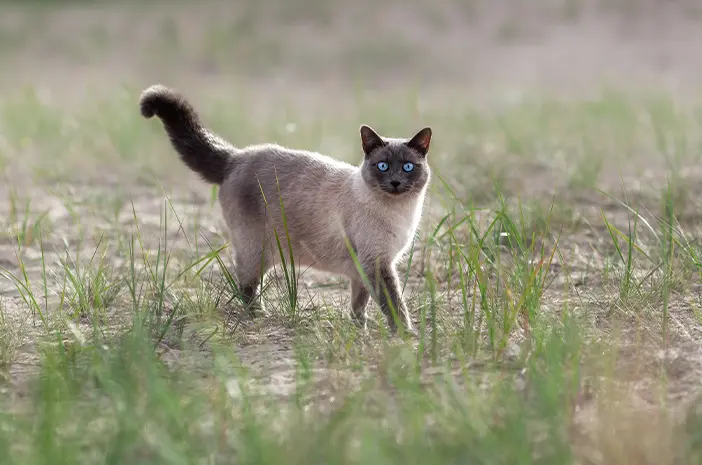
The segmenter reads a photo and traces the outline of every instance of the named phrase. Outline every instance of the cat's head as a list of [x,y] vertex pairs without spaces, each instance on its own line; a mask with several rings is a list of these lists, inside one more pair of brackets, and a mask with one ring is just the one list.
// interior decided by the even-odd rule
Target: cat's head
[[379,135],[370,126],[362,125],[360,131],[362,146],[365,157],[361,168],[364,181],[370,187],[392,196],[404,196],[420,192],[430,179],[430,170],[426,160],[432,136],[432,130],[428,126],[409,139],[386,138]]

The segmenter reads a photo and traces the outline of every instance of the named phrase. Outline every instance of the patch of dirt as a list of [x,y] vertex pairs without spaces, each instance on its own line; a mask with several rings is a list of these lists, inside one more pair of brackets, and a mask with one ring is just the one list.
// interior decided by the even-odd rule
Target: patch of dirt
[[[370,96],[414,87],[421,103],[449,104],[456,95],[470,95],[476,106],[493,101],[511,101],[532,90],[586,94],[605,81],[625,88],[647,87],[694,95],[702,70],[702,57],[696,45],[702,43],[699,8],[694,2],[647,1],[636,3],[634,12],[603,11],[592,2],[551,2],[475,1],[468,10],[461,1],[443,0],[422,6],[415,2],[330,2],[322,14],[299,13],[288,20],[275,13],[279,3],[262,1],[260,9],[252,9],[253,0],[231,6],[231,2],[208,2],[206,7],[169,2],[168,6],[73,6],[36,15],[36,11],[0,5],[0,33],[9,40],[0,47],[0,58],[6,70],[0,77],[0,99],[11,99],[20,84],[38,87],[60,102],[85,101],[124,85],[138,90],[157,81],[172,85],[193,96],[226,94],[244,86],[258,105],[238,110],[254,117],[279,111],[282,102],[302,102],[311,113],[321,108],[348,111],[356,100],[359,83]],[[45,211],[52,231],[44,237],[44,259],[54,264],[64,256],[65,249],[93,251],[100,246],[100,236],[133,231],[131,205],[127,204],[113,221],[97,198],[111,194],[108,186],[75,186],[58,195],[45,189],[23,189],[21,194],[32,201],[33,217]],[[239,357],[275,394],[288,395],[295,389],[292,337],[283,331],[248,335],[248,344],[239,346]],[[675,384],[669,395],[686,399],[700,388],[702,348],[699,331],[683,331],[691,321],[692,303],[677,295],[670,308],[678,339],[672,350],[676,355],[664,368]],[[576,302],[596,320],[603,309],[591,309],[599,302],[590,295],[603,283],[586,277],[603,268],[604,254],[593,253],[593,235],[583,231],[562,239],[570,271],[562,266],[555,272],[564,288],[563,272],[581,276]],[[183,184],[173,201],[185,229],[192,232],[196,219],[202,234],[215,243],[222,239],[223,225],[218,209],[208,210],[206,188]],[[156,189],[134,187],[130,192],[143,236],[149,238],[151,248],[159,236],[164,199]],[[32,241],[22,251],[30,281],[42,283],[41,249]],[[26,310],[15,287],[0,280],[0,295],[12,317],[24,318]],[[518,186],[545,197],[552,194],[544,180],[546,170],[532,169]],[[11,239],[1,238],[0,265],[16,275],[20,272]],[[172,249],[192,258],[192,248],[171,222],[167,236]],[[593,220],[605,202],[585,197],[576,206]],[[16,374],[20,378],[31,363],[32,349],[23,343]],[[9,217],[10,203],[5,191],[0,194],[0,216]],[[611,205],[615,224],[626,224],[626,211]],[[662,361],[637,380],[640,384],[655,378]],[[687,221],[692,224],[700,220],[693,211]],[[114,263],[124,263],[124,258],[112,253]],[[568,11],[566,3],[580,5],[576,11]],[[342,284],[330,291],[341,293]],[[199,247],[208,247],[200,236]]]

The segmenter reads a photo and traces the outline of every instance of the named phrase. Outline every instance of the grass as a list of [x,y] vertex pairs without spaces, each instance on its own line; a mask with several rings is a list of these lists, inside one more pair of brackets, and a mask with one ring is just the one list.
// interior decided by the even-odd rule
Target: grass
[[[304,290],[297,269],[273,277],[264,297],[269,316],[249,322],[235,316],[242,310],[227,270],[227,243],[203,230],[215,226],[217,215],[205,186],[198,208],[201,219],[185,214],[189,202],[147,187],[144,195],[128,200],[87,190],[90,201],[62,196],[66,213],[55,225],[42,221],[48,213],[11,190],[6,244],[15,251],[16,264],[3,265],[3,275],[14,288],[11,312],[33,314],[32,353],[34,371],[14,377],[11,370],[20,353],[17,332],[5,303],[2,322],[2,365],[23,400],[4,405],[0,445],[5,463],[311,463],[692,463],[702,452],[693,425],[701,420],[692,413],[686,419],[675,413],[685,404],[669,402],[669,391],[686,379],[671,363],[699,370],[692,357],[676,361],[666,354],[694,341],[684,335],[701,324],[685,306],[701,273],[694,221],[677,219],[687,206],[672,194],[679,185],[631,194],[625,182],[612,192],[585,185],[604,185],[608,180],[556,186],[563,194],[552,198],[526,188],[526,199],[497,180],[489,193],[453,165],[467,166],[467,160],[449,157],[452,140],[459,148],[465,121],[471,121],[473,153],[497,154],[496,162],[528,166],[528,154],[569,153],[576,161],[586,149],[591,156],[608,147],[635,147],[653,154],[660,137],[693,138],[694,121],[683,115],[658,119],[656,139],[634,114],[650,107],[647,99],[609,93],[596,102],[527,101],[494,115],[471,110],[438,124],[442,130],[432,154],[436,173],[423,231],[401,276],[420,334],[418,340],[389,338],[380,318],[368,334],[359,333],[344,315],[349,297],[332,282],[327,291]],[[118,96],[102,120],[93,120],[89,134],[77,126],[61,139],[94,143],[106,133],[117,141],[99,163],[124,163],[131,160],[126,135],[138,125]],[[159,129],[144,122],[138,136],[152,156],[139,162],[156,166],[173,158]],[[600,212],[579,222],[572,221],[572,211],[594,207]],[[305,126],[287,135],[286,143],[305,145]],[[683,170],[695,152],[680,150],[676,169]],[[54,113],[31,100],[26,111]],[[59,239],[66,229],[83,232],[74,239]],[[634,382],[647,384],[646,393],[631,392]],[[40,143],[48,145],[61,131],[52,131]],[[657,439],[656,445],[636,440],[644,434]],[[274,334],[273,350],[260,339]],[[88,108],[71,115],[80,119],[91,113]],[[217,119],[212,124],[226,129],[228,121]],[[570,195],[590,195],[580,204]],[[164,200],[157,212],[151,197]],[[375,108],[358,107],[361,113],[373,114]],[[70,183],[70,169],[58,176]],[[671,176],[675,183],[685,183],[685,176]],[[10,111],[20,113],[22,107],[13,102]]]
[[[126,79],[123,86],[82,90],[83,99],[65,99],[28,84],[21,92],[0,94],[0,162],[6,187],[0,193],[0,464],[152,463],[263,463],[696,464],[702,459],[700,388],[702,311],[699,183],[701,102],[661,93],[605,88],[587,97],[568,98],[533,91],[514,101],[422,100],[423,91],[400,86],[380,99],[358,83],[355,94],[323,107],[293,98],[271,106],[260,104],[261,91],[231,83],[223,94],[193,87],[186,91],[210,127],[238,144],[268,141],[323,151],[353,163],[359,158],[358,125],[364,121],[387,135],[404,135],[428,123],[435,129],[430,160],[435,173],[421,231],[399,274],[419,337],[391,337],[376,306],[368,307],[374,324],[360,332],[349,319],[350,294],[345,281],[296,269],[294,256],[283,252],[287,231],[278,231],[278,244],[286,265],[268,277],[264,293],[265,315],[246,319],[229,267],[229,247],[214,190],[198,181],[175,157],[160,126],[139,117],[136,101],[144,82]],[[204,46],[219,60],[236,55],[223,46],[243,33],[221,21],[203,35]],[[367,63],[406,53],[407,41],[399,39],[367,54],[351,48],[338,52],[339,61]],[[257,69],[276,59],[252,45],[241,66]],[[96,45],[111,51],[115,30],[87,28]],[[181,39],[182,27],[166,15],[157,25],[165,39]],[[317,8],[307,1],[322,26],[333,17],[334,9]],[[270,37],[267,50],[277,52],[282,37]],[[175,48],[159,58],[172,63]],[[139,56],[153,61],[153,49]],[[577,12],[582,2],[567,2]]]

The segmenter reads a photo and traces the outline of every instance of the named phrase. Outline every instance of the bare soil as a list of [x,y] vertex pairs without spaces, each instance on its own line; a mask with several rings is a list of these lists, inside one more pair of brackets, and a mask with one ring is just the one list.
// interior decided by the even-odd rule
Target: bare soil
[[[0,58],[4,71],[0,77],[0,100],[10,99],[21,86],[33,86],[45,93],[48,99],[68,105],[88,101],[122,86],[139,89],[158,81],[176,87],[197,99],[228,93],[233,88],[245,87],[256,107],[231,109],[258,118],[277,112],[281,101],[303,103],[311,112],[352,111],[358,85],[382,98],[400,89],[413,88],[422,103],[449,107],[454,95],[473,100],[476,106],[511,101],[531,92],[560,93],[581,96],[600,90],[602,84],[628,88],[667,90],[685,98],[697,95],[702,59],[697,47],[702,43],[702,8],[693,1],[620,1],[603,8],[599,2],[513,1],[423,2],[301,2],[297,8],[270,1],[229,3],[149,5],[142,10],[131,6],[70,6],[55,10],[33,10],[18,6],[0,6]],[[111,225],[91,199],[111,193],[112,186],[82,185],[57,193],[37,179],[7,179],[8,184],[19,188],[36,212],[47,211],[54,233],[44,240],[48,262],[60,259],[65,243],[74,248],[81,233],[71,214],[77,214],[87,234],[80,246],[93,251],[99,240],[95,230],[110,234]],[[700,304],[700,288],[697,295],[677,295],[671,308],[673,337],[670,353],[654,357],[644,372],[632,374],[628,388],[645,400],[653,394],[647,389],[663,368],[669,377],[672,398],[688,400],[699,392],[702,369],[702,340],[699,325],[691,321],[692,308]],[[255,370],[271,391],[285,396],[294,391],[293,332],[271,322],[268,328],[254,328],[241,339],[241,360]],[[211,240],[220,241],[224,230],[217,208],[208,208],[208,189],[182,169],[183,182],[172,188],[174,208],[177,212],[204,211],[197,221]],[[158,236],[164,195],[156,189],[136,186],[128,189],[143,232]],[[592,249],[593,241],[607,233],[583,229],[561,239],[572,276],[602,257]],[[576,286],[585,313],[595,321],[617,303],[595,277]],[[521,177],[521,195],[547,198],[552,192],[541,170],[524,171]],[[9,313],[31,325],[16,287],[0,280],[0,294]],[[626,215],[600,197],[589,195],[573,203],[594,224],[602,207]],[[327,292],[309,292],[309,308],[320,306],[320,298],[339,299],[341,308],[349,302],[343,282]],[[34,246],[25,249],[26,268],[32,282],[41,283],[40,251]],[[15,273],[20,272],[11,240],[1,239],[0,264]],[[22,351],[25,362],[14,364],[17,376],[31,365],[33,331],[27,331]],[[173,249],[188,249],[176,225],[171,225]],[[0,188],[0,216],[9,216],[10,203],[5,190]],[[304,277],[309,286],[329,279],[309,272]],[[130,205],[122,210],[118,221],[129,222],[132,214]],[[699,218],[693,210],[685,224],[699,228]],[[622,322],[632,341],[636,339],[633,322]],[[185,231],[193,227],[194,215],[181,218]],[[67,210],[65,198],[80,206],[75,213]],[[339,374],[320,372],[321,382],[332,379]],[[689,178],[702,180],[701,174],[692,170]],[[555,291],[551,302],[556,308],[560,298]],[[615,174],[609,181],[614,187],[620,181]],[[625,358],[630,362],[638,357],[634,352]],[[628,379],[623,363],[622,378]]]

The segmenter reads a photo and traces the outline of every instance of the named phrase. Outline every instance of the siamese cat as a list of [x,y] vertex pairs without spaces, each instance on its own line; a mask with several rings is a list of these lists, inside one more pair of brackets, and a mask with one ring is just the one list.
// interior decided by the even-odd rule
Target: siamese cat
[[367,305],[371,297],[379,304],[393,333],[398,330],[398,321],[404,330],[413,331],[411,320],[401,294],[396,265],[410,247],[419,223],[431,172],[426,160],[433,131],[428,126],[408,139],[382,137],[367,125],[360,126],[360,137],[364,158],[358,167],[318,153],[288,148],[273,144],[254,145],[238,148],[204,128],[196,111],[182,95],[162,85],[154,85],[143,91],[140,100],[141,114],[146,118],[157,116],[162,122],[172,145],[184,163],[208,182],[220,185],[219,200],[234,249],[234,274],[243,300],[249,310],[260,309],[259,296],[262,276],[280,261],[280,247],[288,260],[290,244],[296,264],[348,277],[351,282],[351,313],[355,321],[365,327]]

